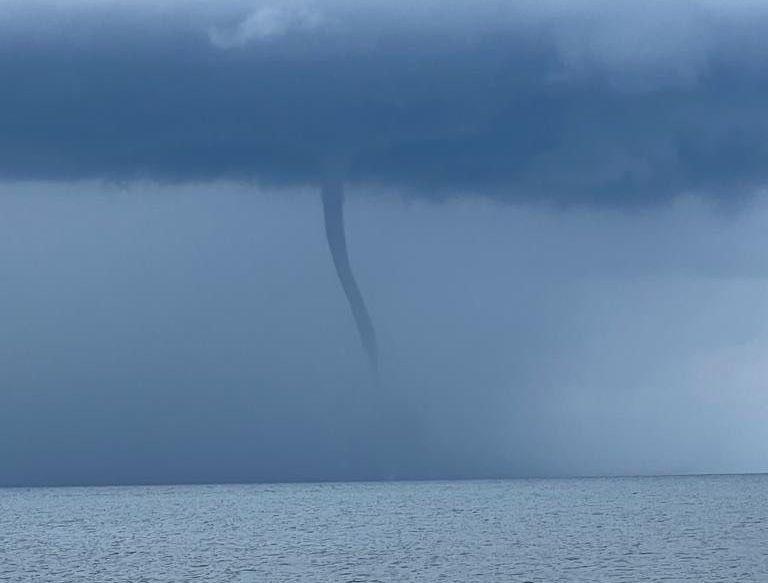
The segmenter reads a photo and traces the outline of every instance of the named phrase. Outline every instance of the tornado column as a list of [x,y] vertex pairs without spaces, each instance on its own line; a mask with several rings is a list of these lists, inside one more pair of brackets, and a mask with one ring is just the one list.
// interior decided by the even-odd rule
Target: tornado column
[[321,191],[326,235],[335,268],[340,282],[348,301],[358,332],[360,340],[368,358],[371,369],[375,376],[378,376],[378,350],[376,336],[372,321],[352,271],[347,248],[343,214],[344,196],[342,181],[330,180],[324,183]]

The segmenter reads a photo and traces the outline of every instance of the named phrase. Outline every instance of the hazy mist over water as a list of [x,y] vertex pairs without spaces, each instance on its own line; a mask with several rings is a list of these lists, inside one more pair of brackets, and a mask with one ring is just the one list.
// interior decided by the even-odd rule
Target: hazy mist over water
[[664,580],[673,581],[762,583],[768,575],[766,475],[652,478],[308,484],[29,489],[0,489],[0,580],[52,583],[147,581],[162,583],[199,580],[237,583],[375,581],[427,582],[438,581],[502,581],[611,583]]
[[762,199],[727,214],[695,198],[637,213],[454,201],[437,205],[368,196],[365,190],[350,191],[347,216],[351,258],[379,329],[382,385],[375,391],[324,244],[321,207],[313,191],[259,191],[238,185],[121,187],[88,183],[70,185],[18,183],[4,186],[0,200],[0,243],[5,259],[0,296],[5,312],[0,352],[3,362],[3,406],[0,410],[0,482],[6,485],[250,481],[762,471],[768,466],[768,403],[764,356],[768,351],[768,247],[764,243],[768,209]]

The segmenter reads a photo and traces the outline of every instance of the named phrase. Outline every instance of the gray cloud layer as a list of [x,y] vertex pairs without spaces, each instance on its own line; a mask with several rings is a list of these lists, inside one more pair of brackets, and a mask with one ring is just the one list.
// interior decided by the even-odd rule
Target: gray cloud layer
[[692,192],[732,199],[764,187],[768,174],[768,74],[760,40],[768,34],[768,11],[758,3],[667,2],[641,6],[630,2],[435,2],[422,0],[408,3],[358,2],[225,2],[214,8],[198,2],[91,3],[10,2],[0,30],[0,72],[5,88],[0,97],[0,174],[8,178],[81,178],[182,180],[241,179],[291,184],[316,183],[327,163],[342,164],[351,181],[403,188],[419,196],[434,197],[458,192],[491,195],[506,199],[546,199],[551,201],[637,204]]

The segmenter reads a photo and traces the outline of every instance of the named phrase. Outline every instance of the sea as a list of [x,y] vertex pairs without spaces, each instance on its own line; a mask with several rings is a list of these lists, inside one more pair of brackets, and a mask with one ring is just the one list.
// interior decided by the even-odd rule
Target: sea
[[58,583],[311,582],[548,582],[768,582],[768,476],[762,475],[473,481],[37,488],[0,489],[0,582]]

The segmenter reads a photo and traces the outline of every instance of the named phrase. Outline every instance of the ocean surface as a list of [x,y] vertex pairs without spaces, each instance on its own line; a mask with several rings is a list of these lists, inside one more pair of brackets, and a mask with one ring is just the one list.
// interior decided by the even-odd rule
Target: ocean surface
[[768,476],[704,476],[690,477],[304,484],[20,489],[0,489],[0,581],[101,583],[116,582],[378,582],[609,582],[676,581],[748,583],[768,581]]

